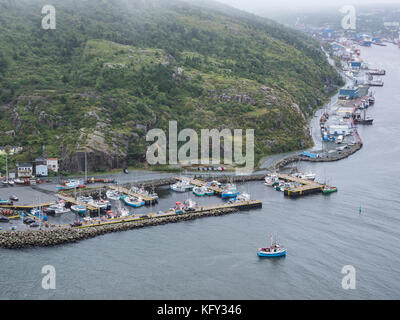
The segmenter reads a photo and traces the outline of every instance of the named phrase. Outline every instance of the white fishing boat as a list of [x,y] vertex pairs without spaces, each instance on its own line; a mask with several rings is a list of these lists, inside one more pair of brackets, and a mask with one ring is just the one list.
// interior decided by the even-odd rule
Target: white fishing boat
[[246,193],[241,193],[241,194],[237,196],[237,200],[240,201],[249,201],[250,199],[250,194]]
[[275,184],[279,181],[279,178],[277,174],[275,173],[274,173],[267,175],[265,178],[265,185],[269,186],[273,186]]
[[121,200],[120,199],[121,196],[120,193],[114,190],[107,190],[106,195],[107,199],[115,201]]
[[129,216],[130,213],[128,209],[123,207],[119,207],[121,208],[118,208],[117,213],[120,217],[124,217]]
[[107,200],[99,199],[101,200],[92,200],[87,203],[91,205],[95,207],[96,207],[102,211],[110,210],[111,208],[111,203]]
[[91,196],[90,196],[79,196],[77,199],[78,202],[83,203],[88,203],[94,200],[93,199]]
[[184,209],[188,211],[192,211],[196,209],[198,205],[195,201],[189,198],[190,199],[185,200],[184,203]]
[[192,190],[193,186],[193,185],[190,184],[189,180],[182,180],[184,181],[180,181],[172,185],[171,184],[171,189],[176,192],[186,192]]
[[206,195],[207,191],[208,191],[207,187],[203,186],[199,187],[194,187],[193,190],[193,194],[195,194],[197,196],[202,196]]
[[67,213],[71,211],[71,210],[65,207],[65,204],[63,200],[60,201],[60,202],[53,204],[46,208],[45,209],[46,214],[51,214],[58,215]]
[[302,172],[295,175],[301,179],[312,180],[312,181],[315,180],[316,176],[316,174],[311,172],[305,173],[306,172]]

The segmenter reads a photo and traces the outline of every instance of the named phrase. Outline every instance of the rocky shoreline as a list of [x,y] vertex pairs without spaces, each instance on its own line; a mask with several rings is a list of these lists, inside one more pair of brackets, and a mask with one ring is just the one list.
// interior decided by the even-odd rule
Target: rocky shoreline
[[13,249],[20,249],[30,247],[44,247],[76,242],[113,232],[118,232],[132,229],[145,227],[191,220],[203,217],[215,216],[219,216],[240,211],[236,208],[222,208],[218,209],[213,209],[205,211],[198,211],[170,216],[162,217],[158,217],[126,222],[82,228],[76,228],[68,227],[55,229],[39,230],[13,231],[0,232],[0,248]]

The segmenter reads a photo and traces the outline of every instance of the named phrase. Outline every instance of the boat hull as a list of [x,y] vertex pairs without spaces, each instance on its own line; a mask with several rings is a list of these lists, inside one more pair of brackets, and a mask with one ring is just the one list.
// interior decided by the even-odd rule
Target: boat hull
[[234,198],[238,196],[239,194],[239,192],[234,192],[236,193],[222,193],[221,197],[224,198]]
[[325,190],[321,191],[324,193],[322,194],[328,194],[333,193],[338,191],[338,189],[336,188],[329,190]]
[[265,252],[258,250],[257,253],[258,256],[261,257],[277,257],[286,256],[286,250],[283,250],[279,252]]

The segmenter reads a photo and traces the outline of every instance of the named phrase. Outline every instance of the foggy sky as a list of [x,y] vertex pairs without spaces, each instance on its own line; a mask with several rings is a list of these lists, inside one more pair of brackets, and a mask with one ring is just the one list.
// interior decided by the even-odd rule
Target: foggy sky
[[340,7],[344,5],[361,5],[380,4],[378,5],[387,4],[400,4],[400,0],[217,0],[217,1],[239,9],[255,13],[260,10],[264,13],[269,11],[273,12],[285,10],[290,11],[300,10],[304,9],[308,10],[313,9],[318,10],[318,8],[329,7]]

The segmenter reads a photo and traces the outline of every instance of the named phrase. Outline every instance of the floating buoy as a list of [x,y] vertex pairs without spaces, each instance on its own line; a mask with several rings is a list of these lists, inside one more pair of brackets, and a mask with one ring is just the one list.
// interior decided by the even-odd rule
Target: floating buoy
[[360,215],[362,211],[362,207],[360,206],[359,211]]

